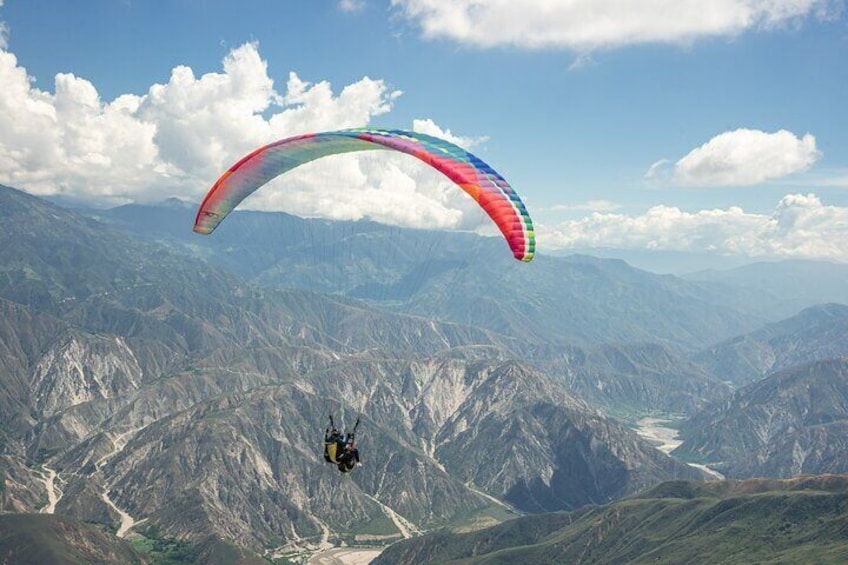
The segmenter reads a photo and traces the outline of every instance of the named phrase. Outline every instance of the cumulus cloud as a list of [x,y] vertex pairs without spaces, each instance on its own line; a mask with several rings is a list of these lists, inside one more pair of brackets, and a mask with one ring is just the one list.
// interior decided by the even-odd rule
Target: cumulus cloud
[[650,180],[666,178],[679,185],[690,186],[741,186],[757,184],[807,170],[821,157],[821,153],[816,147],[816,138],[808,133],[800,138],[785,129],[770,133],[758,130],[740,128],[717,135],[673,164],[664,159],[653,164],[645,176]]
[[413,119],[413,131],[444,139],[453,143],[467,150],[487,141],[488,137],[483,136],[479,137],[464,137],[455,135],[448,129],[442,129],[431,119]]
[[371,219],[386,224],[433,229],[479,229],[483,224],[484,217],[476,204],[456,186],[435,170],[414,158],[385,151],[355,154],[345,154],[327,157],[304,165],[271,182],[244,202],[244,209],[283,210],[300,216],[350,220]]
[[[39,90],[11,52],[0,50],[0,140],[0,182],[43,195],[59,193],[103,206],[131,201],[155,201],[174,196],[198,202],[221,172],[254,148],[274,140],[301,133],[367,125],[375,117],[389,112],[400,93],[381,81],[365,77],[336,91],[325,81],[311,83],[290,72],[284,90],[278,93],[254,42],[233,49],[223,60],[223,70],[198,76],[187,65],[174,68],[166,84],[153,84],[144,95],[126,94],[104,102],[93,83],[69,73],[56,75],[54,93]],[[436,228],[470,228],[481,222],[469,199],[442,176],[409,156],[396,157],[385,151],[330,158],[299,168],[269,184],[244,203],[243,208],[286,211],[301,215],[345,219],[370,217],[390,224]],[[482,138],[460,137],[427,119],[415,121],[414,128],[470,146]]]
[[748,213],[738,207],[723,209],[703,210],[692,213],[664,205],[655,206],[640,216],[595,213],[583,219],[561,223],[555,226],[538,226],[539,248],[606,247],[687,251],[708,251],[722,254],[758,257],[788,257],[826,259],[848,262],[848,208],[824,205],[815,194],[789,194],[780,201],[771,215]]
[[406,17],[419,25],[425,38],[445,38],[483,48],[506,45],[528,48],[565,48],[580,51],[642,43],[684,43],[707,37],[733,36],[752,29],[772,29],[807,16],[825,17],[833,10],[837,10],[839,2],[832,0],[714,0],[705,4],[702,0],[452,0],[392,0],[392,4]]
[[232,50],[223,60],[223,72],[196,77],[188,66],[175,67],[167,84],[153,84],[145,95],[125,94],[109,102],[102,101],[93,83],[69,73],[57,74],[54,93],[38,90],[12,53],[0,50],[0,112],[9,119],[0,124],[0,170],[6,183],[45,195],[56,191],[79,197],[111,197],[137,200],[154,199],[171,194],[195,199],[217,174],[251,148],[288,135],[327,128],[358,126],[389,110],[396,93],[381,81],[366,78],[347,86],[335,97],[328,82],[309,84],[291,73],[285,94],[278,94],[255,44],[249,43]]

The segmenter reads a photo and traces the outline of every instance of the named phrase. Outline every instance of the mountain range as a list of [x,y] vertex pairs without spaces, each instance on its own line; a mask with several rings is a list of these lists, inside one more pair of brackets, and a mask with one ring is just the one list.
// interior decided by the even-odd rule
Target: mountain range
[[[746,290],[727,281],[693,281],[641,271],[615,259],[540,256],[529,265],[519,264],[492,238],[386,227],[370,222],[332,222],[275,214],[237,212],[210,238],[190,233],[193,211],[181,203],[72,211],[6,187],[0,189],[0,511],[24,514],[40,511],[95,524],[132,541],[142,560],[166,551],[200,562],[218,554],[253,563],[268,558],[299,561],[329,544],[380,545],[441,528],[476,530],[528,513],[573,520],[672,479],[705,479],[708,474],[679,460],[714,463],[731,478],[847,471],[842,446],[845,306],[824,303],[783,318],[768,307],[785,301],[753,287]],[[346,478],[321,460],[321,438],[330,412],[348,425],[360,414],[363,466]],[[625,425],[647,414],[686,418],[675,458],[663,454]],[[625,555],[603,543],[586,556]],[[503,532],[538,528],[531,515]],[[693,498],[724,499],[715,489]]]
[[[702,478],[702,472],[662,454],[629,429],[603,415],[568,389],[560,378],[526,364],[516,353],[539,347],[529,336],[380,310],[368,303],[309,291],[265,289],[199,259],[177,254],[173,246],[138,241],[98,222],[5,187],[0,192],[4,220],[0,234],[0,305],[5,313],[0,328],[5,355],[0,392],[3,438],[4,511],[43,510],[109,526],[124,536],[134,530],[138,543],[190,542],[194,548],[228,542],[259,555],[300,555],[330,542],[365,543],[395,539],[444,525],[493,523],[521,511],[559,510],[612,500],[673,477]],[[320,440],[328,412],[349,421],[362,412],[363,466],[352,479],[343,479],[321,461]]]
[[714,375],[737,386],[744,385],[761,379],[774,372],[818,360],[832,359],[848,356],[848,305],[830,303],[810,307],[789,318],[765,326],[751,333],[738,336],[715,345],[693,356],[692,360]]
[[684,441],[674,452],[678,455],[708,462],[729,477],[789,477],[803,473],[845,472],[848,465],[848,358],[818,361],[782,370],[737,391],[730,397],[695,415],[681,426],[680,434]]
[[728,269],[700,269],[680,276],[686,280],[725,284],[733,288],[752,290],[758,293],[772,297],[770,308],[782,317],[788,317],[793,313],[807,307],[825,303],[848,304],[848,265],[824,261],[800,260],[783,260],[766,262],[758,261]]
[[691,351],[757,328],[766,319],[750,305],[758,302],[758,293],[728,293],[723,286],[698,283],[636,270],[620,260],[603,260],[587,256],[556,257],[543,254],[527,265],[516,264],[499,239],[468,234],[396,228],[367,221],[345,222],[299,218],[281,213],[235,212],[208,238],[189,231],[194,219],[194,208],[174,201],[159,206],[128,205],[108,210],[88,211],[90,215],[116,228],[208,260],[266,288],[297,288],[315,290],[364,301],[403,313],[466,324],[534,342],[582,344],[634,342],[657,342]]

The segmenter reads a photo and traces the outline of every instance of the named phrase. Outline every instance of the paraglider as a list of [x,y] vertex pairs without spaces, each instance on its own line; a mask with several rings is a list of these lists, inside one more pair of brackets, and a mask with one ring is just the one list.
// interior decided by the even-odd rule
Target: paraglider
[[532,221],[521,199],[503,177],[484,162],[469,152],[447,141],[424,134],[408,131],[358,128],[338,131],[301,135],[281,140],[259,148],[237,162],[217,180],[204,199],[197,213],[194,231],[203,235],[211,233],[240,202],[269,181],[305,163],[334,154],[372,150],[394,150],[414,156],[444,174],[477,202],[498,227],[516,259],[529,263],[535,253],[535,235]]
[[356,422],[352,430],[343,435],[336,427],[332,415],[329,415],[329,425],[324,434],[324,460],[329,463],[335,464],[341,473],[349,473],[360,461],[359,453],[355,441],[355,435],[360,423],[360,418],[357,418]]

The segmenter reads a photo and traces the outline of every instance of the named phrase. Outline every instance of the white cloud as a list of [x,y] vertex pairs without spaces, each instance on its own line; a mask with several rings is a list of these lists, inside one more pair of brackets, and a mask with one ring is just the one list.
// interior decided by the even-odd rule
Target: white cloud
[[[54,93],[38,89],[12,53],[0,49],[0,147],[0,182],[42,195],[60,193],[104,206],[131,201],[156,201],[172,196],[198,202],[220,174],[249,151],[264,144],[296,134],[367,125],[375,117],[389,112],[400,91],[389,88],[383,81],[366,77],[335,92],[327,81],[311,83],[290,72],[284,92],[277,92],[256,44],[249,43],[232,50],[223,60],[223,71],[196,76],[186,65],[174,68],[167,83],[152,85],[144,95],[126,94],[104,102],[93,83],[69,73],[56,75]],[[323,159],[297,169],[269,184],[244,203],[243,208],[287,211],[294,214],[341,219],[371,218],[388,223],[415,227],[475,229],[484,219],[471,199],[439,173],[413,158],[384,151]],[[468,146],[486,138],[460,137],[426,119],[415,121],[414,128]]]
[[556,212],[587,211],[596,212],[610,212],[621,208],[621,205],[608,200],[591,200],[584,203],[574,204],[561,204],[552,206],[549,210]]
[[788,257],[826,259],[848,262],[848,208],[824,205],[815,194],[789,194],[780,201],[772,215],[747,213],[738,207],[700,211],[692,213],[664,205],[655,206],[640,216],[596,213],[582,219],[563,223],[556,226],[538,226],[539,248],[605,247],[689,251],[706,251],[724,254],[757,257]]
[[488,141],[488,137],[484,136],[480,137],[464,137],[455,135],[448,129],[442,129],[431,119],[413,119],[413,131],[444,139],[461,147],[467,150],[475,146]]
[[659,185],[670,182],[673,171],[673,162],[668,159],[660,159],[651,165],[643,177],[650,183]]
[[700,38],[736,35],[750,29],[772,29],[807,16],[824,17],[839,7],[839,0],[678,0],[452,0],[391,0],[405,17],[417,22],[426,38],[444,38],[484,48],[506,45],[528,48],[565,48],[580,51],[642,43],[686,43]]
[[[8,26],[4,21],[0,20],[0,49],[6,49],[8,44]],[[2,8],[4,3],[3,0],[0,0],[0,8]]]
[[806,170],[819,160],[821,153],[816,147],[815,137],[809,133],[800,138],[783,129],[773,133],[741,128],[717,135],[676,162],[669,171],[670,162],[664,159],[653,164],[645,175],[649,180],[660,179],[668,176],[675,184],[687,186],[738,186],[753,185]]
[[485,219],[476,203],[436,170],[409,156],[386,151],[376,151],[354,155],[346,154],[327,157],[301,166],[271,182],[244,202],[244,209],[285,210],[298,216],[354,220],[367,218],[387,224],[434,229],[478,229]]
[[349,12],[356,12],[364,9],[365,5],[364,0],[339,0],[339,6],[342,11]]

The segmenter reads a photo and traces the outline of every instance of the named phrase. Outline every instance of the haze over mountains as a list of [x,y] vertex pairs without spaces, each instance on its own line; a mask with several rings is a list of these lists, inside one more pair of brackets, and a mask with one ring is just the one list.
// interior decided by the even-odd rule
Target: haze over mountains
[[818,360],[839,358],[848,356],[848,305],[828,303],[807,308],[786,320],[766,325],[754,332],[726,340],[695,355],[692,359],[714,374],[737,385],[743,385],[760,379],[776,371]]
[[[700,348],[729,336],[756,329],[763,320],[753,308],[721,287],[689,283],[673,277],[639,271],[618,260],[600,260],[590,256],[551,257],[543,255],[527,265],[516,265],[500,240],[462,233],[434,232],[389,227],[371,222],[332,222],[314,219],[306,220],[280,213],[236,212],[210,237],[199,237],[184,228],[192,225],[195,210],[172,202],[166,207],[130,205],[94,213],[95,217],[131,233],[188,251],[244,276],[265,287],[306,288],[360,299],[402,312],[472,325],[539,342],[561,342],[578,343],[659,341],[684,349]],[[668,315],[656,314],[662,308]]]
[[[227,550],[250,556],[301,558],[328,543],[381,544],[440,527],[478,528],[524,512],[562,511],[611,502],[671,479],[705,479],[707,474],[654,448],[628,427],[648,414],[688,417],[678,455],[717,464],[733,478],[848,471],[841,458],[845,400],[843,348],[848,307],[832,304],[812,307],[782,321],[783,298],[756,286],[730,291],[732,281],[692,281],[640,271],[621,261],[582,256],[539,258],[527,265],[513,261],[500,241],[475,236],[399,229],[368,222],[338,223],[276,214],[236,213],[210,238],[190,233],[193,211],[178,203],[76,213],[7,187],[0,187],[0,466],[4,479],[0,500],[4,512],[50,511],[161,544],[182,539],[197,556]],[[347,479],[322,462],[320,441],[329,411],[349,423],[363,413],[361,440],[364,465]],[[739,422],[758,413],[781,414],[754,431]],[[747,432],[757,435],[757,466],[741,464],[742,452],[755,447]]]
[[848,265],[823,261],[786,260],[779,262],[756,262],[725,270],[698,270],[682,276],[687,280],[723,283],[737,287],[748,288],[767,293],[779,299],[774,307],[789,314],[808,306],[832,302],[848,304]]

